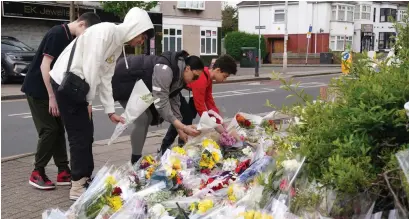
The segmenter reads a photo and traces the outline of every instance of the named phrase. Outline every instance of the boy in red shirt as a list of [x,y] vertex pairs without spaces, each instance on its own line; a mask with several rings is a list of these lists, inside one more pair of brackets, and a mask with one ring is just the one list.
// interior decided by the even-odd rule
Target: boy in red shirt
[[[220,125],[221,121],[220,112],[215,103],[212,93],[212,88],[213,80],[217,82],[222,82],[227,79],[231,75],[235,75],[237,71],[237,65],[235,60],[230,55],[223,55],[217,59],[211,68],[205,67],[204,72],[199,78],[199,79],[187,85],[187,89],[193,93],[193,97],[189,97],[189,104],[180,92],[181,103],[180,110],[183,117],[183,124],[191,125],[197,113],[201,116],[204,112],[208,112],[209,116],[214,116]],[[178,134],[175,128],[171,124],[162,142],[161,151],[163,153],[171,146]],[[179,136],[178,142],[180,146],[184,144],[182,139],[187,139],[187,136]],[[215,129],[221,134],[224,130],[222,125]]]

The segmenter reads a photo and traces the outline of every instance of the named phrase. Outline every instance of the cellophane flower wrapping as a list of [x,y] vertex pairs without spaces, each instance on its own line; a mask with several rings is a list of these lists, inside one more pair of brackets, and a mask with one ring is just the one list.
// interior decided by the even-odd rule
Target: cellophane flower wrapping
[[400,166],[402,169],[406,177],[408,182],[409,182],[409,149],[408,149],[401,151],[396,154],[396,156]]
[[131,185],[133,181],[132,175],[133,169],[131,165],[128,163],[117,168],[112,165],[105,165],[98,172],[89,187],[84,193],[70,208],[67,212],[67,217],[82,218],[96,218],[105,205],[110,206],[110,213],[114,213],[120,209],[132,195],[135,191]]
[[147,209],[146,203],[141,196],[137,194],[133,194],[127,201],[123,207],[118,211],[113,214],[110,218],[111,219],[143,219],[147,218],[146,207]]
[[42,213],[42,219],[68,219],[65,214],[64,212],[59,209],[48,209]]
[[107,145],[111,145],[123,132],[130,125],[144,112],[148,109],[148,108],[154,101],[152,94],[147,87],[143,81],[144,80],[138,80],[135,84],[131,94],[129,100],[133,100],[128,102],[124,112],[121,116],[125,119],[125,124],[118,123]]

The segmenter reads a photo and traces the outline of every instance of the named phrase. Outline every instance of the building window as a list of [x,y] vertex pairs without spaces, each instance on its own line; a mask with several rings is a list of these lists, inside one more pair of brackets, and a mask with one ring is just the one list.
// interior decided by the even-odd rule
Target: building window
[[373,22],[376,22],[376,8],[374,8],[373,17]]
[[217,55],[217,28],[201,28],[200,34],[201,32],[200,41],[201,51],[201,55]]
[[361,19],[366,20],[370,20],[371,8],[371,6],[367,5],[361,5]]
[[378,49],[391,49],[393,45],[396,33],[392,32],[380,32],[379,35],[378,45]]
[[406,11],[404,10],[399,10],[398,12],[397,21],[401,22],[405,22],[404,21],[406,15]]
[[381,8],[380,11],[380,22],[392,22],[389,19],[389,17],[392,17],[393,20],[396,20],[397,16],[397,11],[396,9],[386,8]]
[[352,36],[331,36],[330,39],[330,49],[333,51],[344,51],[348,46],[352,46]]
[[365,20],[369,20],[371,19],[370,14],[371,16],[371,6],[369,5],[356,5],[355,8],[354,14],[354,18],[355,20],[360,19]]
[[181,51],[183,47],[182,44],[182,28],[166,28],[166,26],[163,30],[163,51],[165,52],[170,51],[172,52]]
[[182,9],[199,10],[205,10],[205,1],[178,1],[177,6],[178,9]]
[[354,11],[354,20],[356,20],[360,19],[360,5],[356,5]]
[[274,13],[274,22],[284,22],[285,20],[285,11],[283,10],[275,10]]
[[341,21],[348,21],[352,22],[354,18],[354,8],[353,6],[345,5],[333,5],[332,8],[332,12],[331,16],[332,20]]

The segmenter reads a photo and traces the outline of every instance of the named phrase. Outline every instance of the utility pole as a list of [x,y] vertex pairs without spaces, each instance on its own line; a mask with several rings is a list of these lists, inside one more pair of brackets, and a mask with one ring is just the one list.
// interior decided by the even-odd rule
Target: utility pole
[[74,1],[71,1],[70,4],[70,22],[73,22],[75,19],[75,10]]
[[288,34],[287,24],[288,20],[288,1],[285,1],[285,30],[284,45],[283,62],[283,71],[286,72],[287,72],[287,50]]
[[[259,38],[258,55],[258,62],[257,64],[260,69],[261,66],[261,31],[260,33],[261,29],[261,20],[260,11],[261,13],[260,6],[260,1],[258,2],[259,10]],[[257,70],[255,73],[255,77],[259,77],[259,73]]]
[[[317,27],[315,27],[315,41],[314,46],[315,44],[315,55],[317,52],[317,31],[318,33],[317,28],[318,26],[319,25],[315,24]],[[317,7],[317,3],[316,1],[313,5],[313,12],[314,10],[313,15],[313,20],[312,24],[313,22],[313,28],[314,26],[314,25],[316,11],[319,11],[314,9],[316,8],[314,7]]]

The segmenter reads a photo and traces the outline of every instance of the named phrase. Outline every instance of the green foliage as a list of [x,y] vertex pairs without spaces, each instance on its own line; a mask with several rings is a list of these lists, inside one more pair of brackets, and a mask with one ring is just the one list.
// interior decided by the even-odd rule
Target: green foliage
[[223,36],[224,36],[228,33],[239,30],[238,29],[238,17],[237,8],[229,5],[222,10],[222,30]]
[[158,1],[101,1],[102,9],[103,7],[104,11],[113,13],[118,16],[123,20],[128,11],[134,7],[137,7],[145,10],[148,11],[157,6]]
[[[409,48],[409,13],[406,13],[403,18],[401,23],[395,23],[395,27],[397,31],[396,43],[394,44],[394,48],[397,53],[397,57],[401,60],[408,60],[409,58],[409,50],[408,50],[404,48]],[[409,3],[406,11],[409,12]]]
[[[230,55],[235,59],[237,60],[241,60],[242,55],[241,48],[244,47],[254,47],[258,49],[259,36],[256,34],[251,34],[243,32],[231,32],[226,35],[225,39],[225,43],[226,53]],[[266,54],[266,46],[264,38],[262,36],[260,45],[261,47],[261,55],[263,58]]]
[[397,208],[402,212],[409,212],[408,183],[400,170],[394,155],[400,150],[408,148],[409,142],[409,120],[403,108],[404,104],[409,100],[409,59],[405,58],[409,53],[409,26],[407,22],[406,25],[398,26],[398,39],[399,51],[398,56],[400,64],[387,65],[388,59],[378,64],[377,73],[372,67],[370,62],[363,54],[358,61],[354,62],[352,68],[352,75],[333,79],[329,87],[336,96],[335,100],[330,102],[319,100],[313,103],[302,90],[297,89],[297,85],[293,86],[293,81],[282,81],[284,89],[293,93],[293,98],[297,98],[293,107],[289,108],[283,108],[284,113],[296,116],[299,120],[299,124],[290,126],[288,130],[290,137],[297,137],[296,141],[300,146],[300,153],[307,158],[305,169],[310,179],[336,191],[339,205],[334,207],[335,212],[348,215],[348,211],[353,209],[354,204],[344,203],[347,196],[351,202],[357,194],[367,195],[372,201],[376,201],[375,212]]

